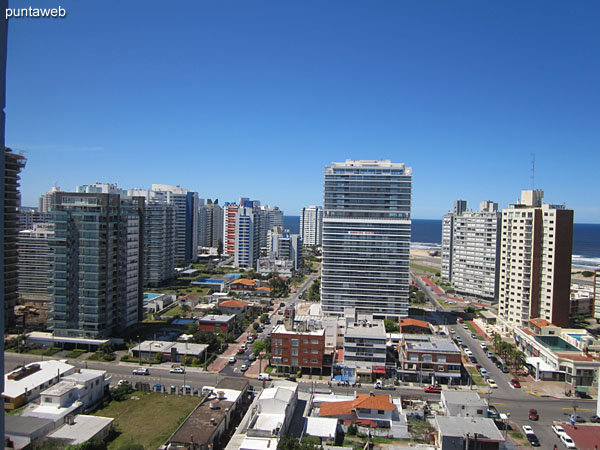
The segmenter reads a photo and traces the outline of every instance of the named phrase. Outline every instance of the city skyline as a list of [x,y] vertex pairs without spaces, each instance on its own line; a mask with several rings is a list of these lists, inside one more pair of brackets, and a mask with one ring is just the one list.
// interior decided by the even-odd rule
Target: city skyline
[[[575,210],[575,223],[600,223],[600,208],[588,186],[600,161],[596,147],[600,141],[597,82],[600,62],[594,57],[598,34],[594,20],[600,7],[593,3],[536,2],[487,5],[477,3],[432,5],[383,3],[377,7],[356,2],[285,4],[273,3],[222,5],[185,3],[186,15],[136,1],[96,5],[68,0],[62,5],[68,12],[66,19],[11,19],[8,44],[7,103],[7,146],[27,152],[28,164],[22,174],[22,206],[36,206],[38,197],[56,183],[65,191],[84,183],[107,182],[126,188],[148,188],[154,183],[175,184],[197,191],[202,198],[219,198],[220,204],[245,196],[278,206],[288,215],[298,216],[303,206],[322,205],[322,169],[333,162],[350,159],[387,159],[404,162],[414,170],[412,218],[440,220],[456,198],[475,204],[491,198],[502,208],[517,200],[515,192],[531,188],[532,154],[536,154],[535,188],[544,189],[546,200]],[[105,23],[115,24],[108,33]]]

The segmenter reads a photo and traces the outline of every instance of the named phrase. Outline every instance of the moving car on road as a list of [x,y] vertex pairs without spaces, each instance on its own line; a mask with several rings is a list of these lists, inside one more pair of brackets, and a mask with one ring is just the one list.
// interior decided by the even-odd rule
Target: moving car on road
[[529,412],[529,420],[537,421],[539,420],[539,416],[537,410],[535,409],[530,409]]
[[177,368],[172,368],[170,371],[170,373],[183,374],[185,373],[185,369],[182,367],[175,367]]
[[494,380],[490,378],[486,380],[488,385],[492,388],[494,389],[498,388],[498,386]]
[[245,364],[243,364],[240,369],[243,373],[244,372],[248,370],[248,366]]
[[427,387],[423,390],[426,392],[433,393],[441,393],[441,386],[436,386],[432,385]]
[[150,375],[149,369],[147,368],[137,368],[132,371],[132,373],[135,375]]
[[561,441],[565,446],[566,448],[571,449],[576,449],[575,443],[574,442],[570,436],[569,436],[565,433],[566,434],[561,434],[559,437]]
[[518,379],[512,379],[510,382],[513,387],[516,388],[521,388],[521,387],[520,383]]

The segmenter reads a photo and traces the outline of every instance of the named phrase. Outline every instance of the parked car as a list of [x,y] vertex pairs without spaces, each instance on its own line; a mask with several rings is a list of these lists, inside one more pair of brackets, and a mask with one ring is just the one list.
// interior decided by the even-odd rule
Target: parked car
[[478,362],[478,361],[474,356],[470,356],[469,358],[470,360],[473,364],[477,364]]
[[180,374],[184,374],[185,373],[185,369],[182,367],[177,367],[170,369],[170,373]]
[[487,348],[486,344],[482,342],[481,344],[480,342],[480,346],[484,351],[488,349]]
[[552,429],[557,436],[559,437],[563,434],[567,434],[563,427],[559,425],[552,425]]
[[478,336],[474,333],[471,333],[471,337],[474,339],[478,338],[476,337]]
[[498,362],[497,361],[497,359],[495,355],[491,355],[493,356],[489,356],[489,359],[494,363]]
[[235,364],[236,360],[237,359],[233,356],[229,358],[229,363],[231,364]]
[[487,370],[485,368],[481,368],[480,373],[481,376],[483,376],[487,375]]
[[490,378],[486,380],[488,385],[492,388],[494,389],[498,388],[498,386],[494,380]]
[[468,330],[469,328],[466,324],[465,326],[464,324],[463,329]]
[[535,409],[530,409],[529,412],[529,420],[537,421],[539,420],[539,416],[537,410]]
[[571,449],[576,449],[575,443],[574,442],[570,436],[569,436],[565,433],[566,434],[561,434],[559,437],[561,441],[565,446],[566,448]]
[[509,373],[509,370],[507,366],[502,366],[501,370],[502,370],[503,373]]
[[288,376],[286,379],[289,381],[296,382],[296,377],[294,376]]
[[427,387],[423,390],[426,392],[433,393],[441,393],[441,386],[436,386],[432,385]]
[[279,306],[281,307],[285,307],[285,303],[283,302],[281,302]]
[[600,417],[596,415],[592,415],[590,419],[590,422],[595,423],[600,423]]
[[524,425],[522,428],[524,433],[527,435],[528,434],[534,434],[534,432],[531,426],[528,425]]
[[135,375],[150,375],[150,372],[148,368],[137,368],[132,371],[132,373]]
[[261,380],[270,380],[270,376],[269,373],[259,373],[258,378],[259,382]]
[[254,353],[250,353],[249,358],[248,356],[249,361],[255,361],[256,359],[256,357]]
[[488,358],[492,358],[494,355],[491,351],[487,351],[486,355],[487,355]]
[[481,371],[482,367],[479,363],[478,365],[477,363],[476,368],[478,371]]
[[570,415],[570,417],[573,417],[576,423],[585,423],[586,421],[586,419],[579,415],[575,414],[576,415]]
[[244,354],[246,350],[245,351],[244,347],[240,347],[238,350],[238,354]]
[[252,343],[254,339],[252,336],[249,336],[247,339],[247,343]]
[[540,443],[537,437],[534,433],[529,433],[531,434],[526,434],[526,437],[530,444],[534,447],[539,447],[540,445]]
[[248,370],[248,365],[244,364],[243,364],[240,369],[243,373],[244,372]]
[[520,383],[518,379],[512,379],[510,382],[513,387],[516,388],[521,388],[521,387]]

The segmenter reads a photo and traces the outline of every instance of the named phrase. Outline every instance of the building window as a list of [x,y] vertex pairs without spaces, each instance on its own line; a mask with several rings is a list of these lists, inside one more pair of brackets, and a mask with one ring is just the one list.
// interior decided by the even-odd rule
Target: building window
[[52,398],[48,397],[45,397],[44,400],[47,403],[52,403]]
[[303,343],[306,344],[308,344],[308,339],[303,339]]
[[299,340],[297,339],[291,339],[291,345],[297,347],[299,344]]
[[312,349],[311,352],[313,354],[317,354],[320,352],[316,349]]
[[304,364],[308,363],[308,359],[303,359],[303,363],[306,363]]
[[318,362],[318,360],[316,359],[311,359],[311,363],[313,364],[317,364]]
[[317,340],[311,340],[311,344],[318,345],[319,343],[319,341]]
[[378,414],[380,415],[384,415],[385,414],[384,410],[378,410]]
[[294,356],[298,356],[298,349],[296,348],[292,348],[291,351],[291,355]]
[[445,371],[445,370],[443,365],[438,365],[438,371]]
[[291,366],[294,367],[298,367],[298,358],[291,358]]

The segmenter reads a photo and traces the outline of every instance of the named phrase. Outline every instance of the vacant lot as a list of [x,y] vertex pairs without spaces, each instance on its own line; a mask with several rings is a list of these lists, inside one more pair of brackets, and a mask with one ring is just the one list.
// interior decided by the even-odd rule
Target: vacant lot
[[119,436],[109,444],[108,449],[118,449],[125,444],[130,443],[142,444],[144,448],[154,450],[166,441],[167,439],[200,401],[197,397],[135,392],[132,396],[140,397],[138,401],[130,399],[122,402],[113,401],[105,408],[98,410],[95,415],[115,418],[116,429],[120,432]]

